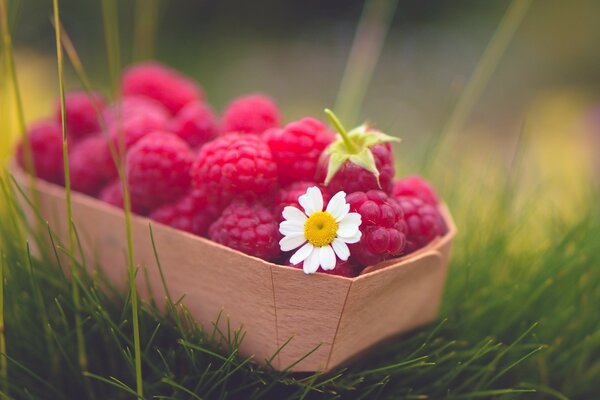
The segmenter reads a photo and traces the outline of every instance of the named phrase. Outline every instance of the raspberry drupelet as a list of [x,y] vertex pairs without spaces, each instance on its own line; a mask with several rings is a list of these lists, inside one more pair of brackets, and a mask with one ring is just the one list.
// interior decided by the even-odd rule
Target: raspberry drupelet
[[[30,126],[26,134],[29,142],[31,153],[31,158],[36,175],[43,180],[61,185],[64,184],[63,145],[61,124],[53,120],[42,120]],[[27,150],[25,142],[21,142],[17,150],[17,162],[25,169],[29,168],[26,151]]]
[[222,129],[223,133],[233,132],[255,134],[260,134],[271,128],[278,127],[280,123],[280,115],[278,107],[272,99],[265,95],[256,93],[236,98],[227,106],[223,114],[222,123]]
[[407,244],[405,253],[410,253],[427,245],[437,237],[445,234],[447,230],[444,220],[440,213],[438,208],[416,197],[400,197],[397,200],[404,213],[405,218],[407,225]]
[[397,181],[394,183],[392,191],[393,196],[397,198],[402,197],[415,197],[419,198],[424,202],[431,205],[436,206],[439,204],[439,198],[433,187],[425,180],[419,176],[411,176]]

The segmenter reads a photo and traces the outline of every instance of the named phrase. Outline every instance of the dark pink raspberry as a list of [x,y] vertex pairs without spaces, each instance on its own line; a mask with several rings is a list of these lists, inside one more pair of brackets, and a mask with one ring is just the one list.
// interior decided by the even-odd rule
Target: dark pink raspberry
[[331,198],[322,185],[312,182],[304,181],[302,182],[294,182],[284,187],[280,188],[275,199],[275,214],[280,222],[283,220],[282,211],[287,206],[293,206],[297,208],[302,209],[297,199],[302,195],[305,194],[308,188],[315,186],[321,190],[325,207]]
[[276,259],[280,253],[279,246],[280,234],[278,228],[278,222],[269,210],[258,202],[234,201],[209,228],[209,238],[219,243],[237,250],[249,255],[261,258],[268,261]]
[[228,204],[234,197],[255,198],[263,198],[274,194],[278,187],[277,172],[277,166],[272,157],[268,146],[257,136],[232,133],[218,138],[204,145],[197,156],[191,171],[193,183],[196,189],[202,189],[206,191],[212,204]]
[[172,133],[155,132],[144,137],[131,148],[126,157],[126,168],[128,183],[130,190],[132,202],[150,210],[167,203],[172,202],[187,192],[190,187],[190,167],[193,161],[193,155],[187,143]]
[[[381,143],[370,148],[374,157],[376,166],[379,172],[379,187],[376,178],[372,173],[358,165],[347,161],[337,172],[327,186],[329,193],[333,195],[339,191],[344,191],[350,193],[360,191],[381,190],[389,194],[392,190],[395,171],[393,152],[390,143]],[[317,171],[317,182],[323,182],[327,174],[328,157],[323,157],[320,162]]]
[[437,237],[445,234],[447,229],[444,221],[437,207],[427,203],[416,197],[400,197],[397,200],[404,213],[405,218],[407,225],[407,243],[405,253],[410,253],[425,246]]
[[172,119],[168,125],[167,130],[174,133],[187,142],[192,148],[196,148],[213,139],[217,136],[218,131],[216,118],[211,107],[204,103],[199,101],[195,101],[188,104],[178,112],[176,116]]
[[[27,135],[31,149],[31,158],[37,176],[46,181],[58,184],[64,184],[63,144],[61,124],[53,120],[44,120],[34,123],[28,130]],[[19,164],[26,170],[28,166],[26,154],[26,144],[21,142],[17,151],[17,159]]]
[[105,123],[109,126],[116,125],[119,117],[121,121],[125,120],[132,116],[152,114],[156,119],[166,121],[170,118],[170,114],[163,105],[155,100],[141,96],[132,96],[123,98],[120,102],[112,104],[104,109],[103,116]]
[[203,100],[203,94],[201,88],[193,81],[173,69],[156,62],[145,62],[129,67],[124,73],[122,79],[122,88],[124,96],[144,96],[155,100],[162,104],[173,116],[191,101],[199,100]]
[[382,191],[376,190],[365,192],[357,192],[349,194],[346,198],[352,212],[358,212],[363,219],[359,229],[362,233],[361,239],[358,243],[349,245],[352,260],[364,267],[375,264],[386,259],[396,257],[402,254],[406,244],[406,232],[407,228],[402,209],[395,200]]
[[[320,268],[318,270],[319,273],[341,276],[350,278],[357,277],[358,273],[357,267],[349,261],[343,261],[337,258],[335,268],[332,270],[328,270],[326,271]],[[285,264],[294,268],[302,269],[304,264],[300,263],[295,265],[291,264],[288,260]]]
[[94,196],[109,182],[117,177],[117,170],[115,165],[107,143],[107,139],[101,136],[90,136],[75,145],[73,149],[70,153],[69,162],[71,185],[74,190],[90,195]]
[[[122,187],[122,183],[118,178],[104,187],[100,192],[98,198],[103,201],[113,206],[123,209],[124,207],[124,199]],[[147,215],[148,211],[146,210],[138,204],[131,203],[131,209],[133,213],[141,215]]]
[[223,114],[222,129],[224,133],[234,132],[243,133],[260,134],[270,128],[279,126],[280,117],[278,107],[271,98],[261,94],[251,94],[234,99],[227,107]]
[[220,213],[217,208],[208,204],[206,196],[202,191],[193,191],[175,202],[161,207],[152,212],[149,217],[154,220],[172,227],[202,236],[206,236],[210,225],[216,220]]
[[281,129],[271,129],[265,132],[263,136],[270,148],[274,159],[278,165],[280,183],[286,184],[298,181],[314,181],[318,162],[324,150],[335,138],[334,134],[320,121],[311,117],[307,117],[291,123]]
[[109,132],[112,142],[119,155],[121,150],[122,146],[126,152],[142,138],[151,133],[165,131],[167,120],[158,114],[149,114],[141,113],[130,115],[122,119],[120,124],[114,124],[110,127]]
[[[99,92],[87,93],[84,91],[74,91],[66,94],[65,99],[65,105],[66,127],[69,138],[73,140],[78,140],[90,134],[100,131],[101,126],[99,120],[99,118],[105,106],[105,101],[103,96]],[[60,102],[57,102],[54,113],[56,122],[61,123],[61,109]]]
[[402,197],[415,197],[419,198],[426,203],[435,206],[439,205],[439,199],[433,187],[425,180],[419,176],[411,176],[395,182],[392,191],[393,196],[397,198]]

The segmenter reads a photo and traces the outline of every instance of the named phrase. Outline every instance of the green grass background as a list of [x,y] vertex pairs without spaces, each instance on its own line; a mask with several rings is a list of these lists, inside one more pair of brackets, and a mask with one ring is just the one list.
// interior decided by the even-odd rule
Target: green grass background
[[[343,369],[329,374],[301,375],[261,368],[237,354],[237,345],[243,338],[243,331],[220,332],[211,326],[197,327],[179,304],[173,304],[165,315],[149,304],[143,306],[139,314],[144,398],[172,399],[253,398],[561,398],[594,399],[600,392],[600,212],[598,205],[598,187],[584,127],[578,121],[590,103],[585,94],[569,90],[548,94],[531,108],[512,148],[499,152],[497,143],[460,132],[416,149],[397,146],[398,174],[420,171],[433,181],[453,212],[458,228],[440,319],[405,336]],[[44,247],[39,256],[31,257],[30,246],[54,236],[50,226],[37,231],[23,221],[23,212],[14,201],[19,192],[8,174],[3,176],[0,212],[0,263],[3,272],[0,314],[5,318],[1,331],[0,397],[18,399],[117,399],[136,398],[134,349],[130,294],[101,290],[102,274],[86,275],[83,266],[94,267],[93,260],[70,259],[81,273],[75,281],[81,295],[81,305],[74,305],[71,281],[64,276],[58,260],[69,260],[68,243],[55,242],[55,248]],[[25,100],[29,116],[48,112],[47,98],[53,97],[42,83],[35,85],[40,73],[55,66],[42,56],[20,54],[21,59],[32,56],[36,63],[20,63],[19,74],[26,97],[36,92],[37,101]],[[2,132],[14,132],[10,93],[3,84]],[[75,313],[81,316],[87,365],[82,369],[76,338]],[[5,161],[10,154],[12,138],[3,134],[0,149]]]

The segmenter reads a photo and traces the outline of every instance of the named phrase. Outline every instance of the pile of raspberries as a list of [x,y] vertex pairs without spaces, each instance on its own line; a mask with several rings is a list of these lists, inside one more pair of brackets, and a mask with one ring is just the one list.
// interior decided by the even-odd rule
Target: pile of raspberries
[[[66,95],[66,130],[69,146],[70,182],[73,190],[95,197],[114,206],[123,207],[123,189],[115,162],[123,166],[130,195],[132,211],[160,223],[204,237],[252,256],[289,266],[289,255],[279,249],[281,212],[288,205],[299,207],[298,198],[314,185],[321,189],[325,202],[338,191],[345,190],[351,211],[361,213],[361,241],[350,246],[350,260],[338,264],[330,273],[345,276],[356,276],[367,266],[413,252],[446,233],[445,223],[439,211],[439,199],[430,184],[416,176],[394,181],[395,166],[390,143],[374,145],[371,149],[379,174],[378,179],[364,168],[346,161],[327,185],[323,185],[328,161],[324,151],[337,137],[322,121],[310,116],[282,125],[279,108],[271,98],[261,94],[251,94],[235,98],[219,117],[206,101],[201,87],[191,79],[170,68],[155,62],[146,62],[129,67],[122,75],[122,95],[118,103],[108,104],[100,93],[71,92]],[[37,177],[62,186],[66,177],[63,169],[61,115],[59,103],[52,117],[33,124],[18,149],[17,159],[24,168],[33,164]]]

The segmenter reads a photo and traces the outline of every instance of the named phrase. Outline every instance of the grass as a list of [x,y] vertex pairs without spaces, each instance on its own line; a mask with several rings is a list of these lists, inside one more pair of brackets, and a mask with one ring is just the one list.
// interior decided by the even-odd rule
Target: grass
[[[600,320],[597,309],[600,302],[600,253],[597,239],[600,235],[600,210],[597,206],[598,188],[588,180],[576,180],[581,193],[576,202],[571,194],[556,190],[552,180],[536,168],[534,153],[540,148],[540,136],[526,126],[518,149],[507,166],[494,149],[470,148],[453,140],[434,145],[436,162],[430,163],[431,150],[415,155],[399,146],[399,171],[416,170],[425,163],[431,167],[428,177],[436,183],[454,214],[459,229],[439,321],[409,333],[343,369],[327,374],[293,374],[256,366],[253,359],[240,356],[238,350],[245,333],[239,330],[220,331],[215,324],[202,327],[196,325],[180,301],[167,295],[168,306],[163,313],[153,304],[137,304],[133,284],[125,294],[112,287],[93,260],[79,258],[76,225],[73,230],[74,243],[62,243],[42,219],[27,223],[25,216],[36,212],[35,201],[22,206],[23,194],[7,172],[2,176],[0,199],[0,399],[197,399],[230,398],[248,399],[377,398],[439,398],[460,399],[483,398],[593,398],[600,390]],[[116,77],[119,67],[117,30],[115,25],[106,31],[110,73]],[[111,0],[104,1],[108,27],[116,23]],[[82,350],[77,337],[82,334],[86,365],[79,362]],[[63,269],[70,264],[79,273],[67,277]],[[131,281],[135,279],[131,247],[129,253]],[[160,268],[160,254],[156,254],[156,265]],[[469,110],[460,113],[463,123]],[[74,287],[80,295],[76,298],[71,294]]]

